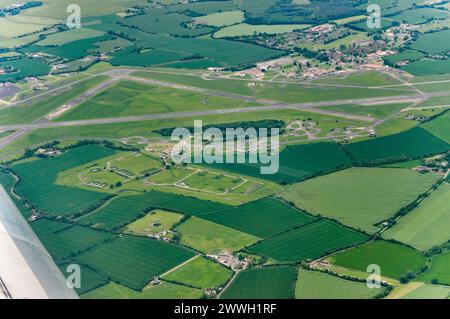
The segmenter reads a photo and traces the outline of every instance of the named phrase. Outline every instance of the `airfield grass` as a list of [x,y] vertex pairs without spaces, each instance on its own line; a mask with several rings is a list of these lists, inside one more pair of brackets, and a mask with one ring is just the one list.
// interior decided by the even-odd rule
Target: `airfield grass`
[[374,87],[390,85],[402,84],[401,82],[394,78],[389,75],[379,72],[375,71],[368,71],[362,72],[351,73],[343,76],[327,77],[320,79],[311,81],[311,83],[322,84],[329,84],[350,85],[366,87]]
[[183,215],[175,213],[168,212],[160,210],[156,210],[149,213],[144,217],[130,224],[126,227],[125,232],[137,235],[148,236],[165,230],[169,230],[177,223],[183,218]]
[[349,167],[351,163],[345,152],[334,143],[326,142],[320,142],[318,143],[292,145],[287,147],[280,152],[279,157],[279,169],[276,174],[266,175],[261,175],[260,165],[256,164],[212,164],[211,167],[218,168],[240,174],[265,179],[281,184],[293,183],[332,171]]
[[163,277],[163,279],[172,282],[180,283],[186,285],[199,288],[214,288],[223,286],[233,275],[233,271],[204,257],[199,256],[181,267]]
[[402,242],[421,250],[427,250],[435,246],[442,244],[450,239],[450,235],[448,232],[450,225],[450,184],[444,183],[414,209],[397,222],[394,226],[383,233],[383,237]]
[[173,167],[169,169],[164,169],[164,170],[153,175],[148,178],[147,181],[148,181],[155,184],[173,184],[183,179],[194,173],[194,171],[188,169],[182,168]]
[[[108,280],[107,279],[88,267],[79,264],[81,276],[80,281],[80,288],[75,288],[78,295],[81,295],[88,292],[107,284]],[[67,278],[73,273],[71,272],[67,272],[67,267],[71,264],[65,264],[59,267],[63,275]]]
[[12,107],[8,107],[0,109],[0,124],[16,124],[29,123],[47,115],[49,113],[53,111],[57,108],[72,100],[90,88],[102,82],[108,78],[105,76],[97,76],[72,85],[70,90],[64,91],[55,96],[51,96],[42,98],[37,98],[23,105]]
[[180,235],[181,239],[180,243],[207,254],[215,253],[217,254],[224,250],[237,251],[256,242],[258,238],[254,236],[204,220],[194,217],[192,217],[174,229]]
[[196,189],[208,192],[221,193],[226,193],[231,192],[245,181],[244,179],[240,177],[227,175],[222,173],[218,173],[207,171],[198,171],[197,173],[188,177],[181,182],[187,186]]
[[142,289],[153,277],[158,276],[191,258],[196,254],[193,251],[177,245],[160,241],[147,239],[142,237],[122,236],[114,241],[104,244],[88,251],[76,257],[76,261],[87,265],[101,274],[118,283],[137,290]]
[[241,206],[210,214],[202,215],[202,218],[261,238],[266,238],[282,232],[294,227],[306,224],[316,219],[298,210],[286,203],[278,199],[272,198],[265,198]]
[[320,220],[262,241],[246,249],[251,253],[261,254],[272,258],[281,262],[296,262],[308,260],[313,260],[330,253],[344,248],[358,244],[367,240],[367,236],[328,220]]
[[61,231],[54,234],[39,238],[54,259],[59,260],[64,260],[70,257],[72,257],[88,249],[96,246],[104,242],[116,238],[113,234],[101,231],[91,229],[86,227],[76,225],[72,227]]
[[143,195],[129,196],[122,196],[114,199],[90,214],[83,216],[77,220],[81,223],[93,225],[97,227],[109,229],[116,229],[121,228],[133,221],[146,215],[146,210],[153,209],[161,209],[189,215],[200,215],[211,212],[222,210],[230,207],[230,206],[210,201],[201,200],[193,197],[189,197],[170,193],[165,193],[157,191],[149,191]]
[[450,145],[442,140],[436,137],[420,127],[416,127],[407,131],[393,135],[378,138],[360,142],[348,144],[344,148],[356,162],[364,164],[367,163],[382,163],[388,161],[403,161],[409,159],[415,159],[444,152],[450,149]]
[[145,175],[147,172],[155,170],[162,168],[162,162],[149,156],[142,153],[132,153],[124,156],[119,157],[111,161],[111,166],[116,167],[120,169],[128,171],[137,176]]
[[68,150],[58,157],[37,160],[20,164],[13,165],[12,170],[19,176],[20,180],[16,187],[16,192],[38,209],[46,212],[52,215],[71,215],[82,211],[88,209],[106,197],[100,193],[73,188],[56,185],[54,184],[59,173],[68,169],[114,154],[114,150],[100,146],[94,145],[87,145]]
[[346,280],[335,276],[320,272],[300,269],[297,278],[297,282],[295,288],[295,298],[298,299],[371,299],[382,293],[383,289],[369,289],[365,283]]
[[386,241],[379,240],[369,242],[359,246],[346,250],[331,257],[332,263],[338,266],[365,272],[370,264],[376,264],[380,266],[381,270],[381,275],[389,278],[398,279],[409,271],[413,271],[414,273],[418,273],[426,263],[426,257],[419,252],[406,246]]
[[294,284],[296,277],[296,268],[292,266],[277,266],[275,267],[271,267],[257,268],[240,272],[230,285],[221,296],[221,299],[292,299],[294,296]]
[[370,116],[375,118],[382,119],[387,117],[410,105],[406,103],[399,103],[397,104],[375,105],[374,106],[368,105],[354,105],[356,104],[344,105],[332,106],[322,107],[322,109],[352,114],[366,116]]
[[443,253],[432,257],[431,264],[428,270],[420,275],[417,279],[430,283],[435,283],[449,285],[450,287],[450,271],[449,273],[450,265],[450,250]]
[[446,286],[433,285],[425,284],[412,291],[401,297],[401,299],[448,299],[450,295],[450,287]]
[[372,233],[380,229],[374,225],[393,216],[402,208],[410,204],[421,194],[429,190],[434,183],[438,180],[439,176],[431,174],[422,175],[408,169],[384,168],[352,168],[343,171],[320,177],[287,187],[281,196],[288,201],[292,201],[297,206],[309,212],[338,220],[346,225]]
[[255,103],[249,103],[229,98],[218,97],[171,88],[152,86],[136,82],[123,80],[114,86],[102,92],[58,118],[61,121],[116,117],[175,112],[183,112],[218,109],[237,108],[247,106],[258,105]]
[[84,299],[199,299],[203,294],[202,290],[192,288],[185,286],[166,282],[162,282],[160,285],[154,286],[149,285],[141,291],[137,291],[115,283],[110,283],[104,286],[89,292],[81,296]]
[[450,111],[445,112],[445,113],[431,121],[425,123],[422,127],[432,134],[445,141],[450,144]]
[[390,119],[389,119],[385,122],[375,127],[376,132],[379,137],[392,135],[407,131],[417,126],[419,122],[412,120],[410,120],[402,118],[392,118]]

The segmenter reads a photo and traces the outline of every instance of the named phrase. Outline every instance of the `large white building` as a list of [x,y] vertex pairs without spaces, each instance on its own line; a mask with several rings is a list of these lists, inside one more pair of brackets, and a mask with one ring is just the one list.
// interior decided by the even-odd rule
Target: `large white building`
[[54,262],[16,206],[2,186],[0,184],[0,299],[74,299],[78,297],[74,290],[68,287],[62,274]]

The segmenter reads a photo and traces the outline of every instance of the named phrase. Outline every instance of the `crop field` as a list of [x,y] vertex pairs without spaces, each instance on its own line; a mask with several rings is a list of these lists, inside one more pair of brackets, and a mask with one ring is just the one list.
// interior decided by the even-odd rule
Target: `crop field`
[[[99,274],[88,267],[82,265],[78,265],[80,266],[81,276],[80,280],[81,288],[75,288],[76,292],[81,295],[89,291],[91,291],[108,283],[107,279]],[[67,273],[67,266],[70,264],[65,264],[59,267],[62,273],[67,277],[73,273]]]
[[400,69],[409,73],[415,76],[423,76],[438,75],[443,74],[450,73],[450,66],[449,59],[443,60],[437,60],[426,59],[414,62],[400,68]]
[[280,168],[276,174],[268,175],[260,175],[260,165],[254,164],[236,164],[232,165],[226,164],[211,164],[214,167],[244,175],[267,179],[282,184],[293,183],[332,171],[349,167],[351,164],[350,160],[344,152],[334,143],[325,142],[323,143],[318,143],[295,145],[289,146],[280,152]]
[[53,258],[57,260],[64,260],[90,248],[94,247],[108,240],[114,239],[116,237],[109,233],[92,229],[85,227],[76,225],[72,227],[44,237],[40,237],[40,239]]
[[221,299],[292,299],[294,296],[294,284],[296,277],[296,268],[292,266],[278,266],[276,267],[271,267],[259,268],[240,272],[230,285],[221,296]]
[[423,35],[410,45],[412,49],[429,53],[444,53],[450,50],[450,44],[443,39],[448,39],[450,36],[450,30],[441,31],[430,33]]
[[396,240],[407,244],[421,250],[426,250],[444,243],[450,239],[450,235],[448,232],[450,225],[450,184],[444,183],[427,198],[421,202],[419,206],[405,216],[391,228],[384,232],[383,237]]
[[267,256],[281,262],[296,262],[308,260],[313,260],[330,253],[350,246],[358,244],[367,240],[367,236],[328,220],[320,220],[262,241],[246,249],[250,252]]
[[426,123],[422,126],[426,130],[434,135],[450,144],[450,111],[447,111],[446,113],[438,117],[433,120]]
[[154,286],[149,285],[141,291],[137,291],[115,283],[111,283],[82,295],[82,299],[198,299],[203,295],[202,290],[192,288],[185,286],[166,282],[162,282],[160,285]]
[[190,286],[200,288],[206,288],[221,287],[232,277],[233,273],[231,270],[204,257],[197,257],[181,267],[163,277],[163,279],[173,282],[179,283]]
[[419,158],[445,152],[450,149],[450,145],[421,128],[415,128],[398,134],[350,144],[343,147],[350,153],[354,160],[360,163],[382,163],[386,161],[402,161]]
[[14,82],[28,76],[40,76],[48,74],[50,70],[50,66],[45,63],[35,60],[23,58],[22,59],[6,61],[4,62],[0,62],[0,66],[2,69],[6,67],[15,68],[16,72],[0,74],[0,81],[3,82],[10,81]]
[[294,227],[306,224],[315,220],[315,218],[300,211],[280,200],[273,198],[265,198],[238,207],[214,213],[202,215],[201,218],[262,238],[266,238],[282,232]]
[[410,24],[422,24],[431,20],[438,19],[448,18],[448,14],[446,11],[429,8],[419,8],[417,9],[409,10],[401,13],[397,15],[390,17],[390,19]]
[[38,160],[26,163],[13,165],[12,169],[19,176],[20,180],[16,188],[17,193],[30,202],[38,209],[45,211],[52,215],[71,215],[80,212],[93,206],[103,199],[105,195],[100,193],[73,188],[55,185],[54,183],[57,177],[58,173],[94,160],[113,154],[115,151],[104,147],[92,145],[88,145],[75,148],[68,151],[58,157]]
[[300,269],[297,277],[297,281],[295,289],[295,298],[298,299],[371,299],[382,293],[383,289],[369,289],[365,283],[346,280],[335,276],[320,272]]
[[253,106],[257,103],[245,102],[228,98],[217,97],[170,88],[152,86],[131,81],[122,81],[112,87],[102,92],[58,118],[59,121],[116,117],[176,112],[186,112],[198,110],[237,108],[247,106]]
[[123,236],[111,242],[104,244],[93,249],[76,257],[77,261],[90,267],[110,279],[118,283],[137,290],[143,289],[148,282],[155,276],[158,276],[191,258],[196,254],[192,251],[183,247],[165,242],[138,237],[127,236]]
[[46,37],[45,39],[36,43],[37,45],[44,46],[56,46],[83,39],[93,38],[102,36],[103,34],[102,32],[86,28],[81,28],[77,29],[74,29],[63,32],[55,33]]
[[258,238],[254,236],[235,230],[207,221],[192,216],[191,218],[174,229],[181,236],[181,244],[191,247],[206,254],[219,253],[224,250],[237,251],[256,242]]
[[169,230],[177,223],[183,218],[183,215],[160,210],[156,210],[149,213],[144,217],[130,224],[126,227],[125,232],[132,234],[146,236],[158,233],[165,230]]
[[291,32],[295,30],[299,30],[304,29],[310,26],[306,24],[280,25],[252,25],[245,23],[241,23],[243,24],[238,24],[224,28],[213,34],[215,38],[235,37],[242,36],[250,36],[254,34],[264,33],[271,34],[275,34],[282,33]]
[[418,279],[423,281],[436,283],[441,284],[450,285],[450,271],[449,273],[450,265],[450,250],[441,254],[432,257],[431,264],[428,270],[421,274]]
[[309,212],[336,219],[349,226],[372,233],[380,229],[375,225],[393,216],[402,208],[413,202],[419,195],[429,190],[434,183],[439,179],[439,175],[422,175],[411,170],[391,168],[352,168],[343,171],[320,177],[287,187],[286,191],[281,194],[284,199],[294,202],[296,206]]
[[409,247],[385,241],[371,241],[360,246],[352,248],[331,257],[332,262],[337,265],[347,268],[365,272],[370,264],[376,264],[380,266],[381,270],[381,275],[394,279],[398,279],[409,271],[416,273],[420,271],[425,264],[426,260],[425,256],[419,252]]

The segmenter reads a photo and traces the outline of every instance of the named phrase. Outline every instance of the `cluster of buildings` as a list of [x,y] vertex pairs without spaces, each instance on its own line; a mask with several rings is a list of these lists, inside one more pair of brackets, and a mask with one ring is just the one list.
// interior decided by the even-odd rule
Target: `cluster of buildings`
[[235,271],[240,270],[244,270],[248,268],[250,262],[251,261],[246,258],[242,259],[238,256],[233,254],[230,250],[225,250],[223,251],[217,255],[208,255],[206,256],[214,260],[219,263],[228,267]]
[[57,149],[50,148],[46,149],[44,148],[40,148],[35,151],[35,156],[40,157],[53,157],[57,156],[61,154],[61,151]]

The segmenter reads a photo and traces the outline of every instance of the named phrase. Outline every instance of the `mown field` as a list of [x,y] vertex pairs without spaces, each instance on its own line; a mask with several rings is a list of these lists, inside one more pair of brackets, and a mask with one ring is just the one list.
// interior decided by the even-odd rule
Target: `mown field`
[[426,284],[421,286],[407,294],[401,297],[401,299],[448,299],[450,295],[450,287],[447,286],[431,285]]
[[290,32],[307,28],[309,25],[302,24],[284,25],[252,25],[244,23],[223,28],[221,29],[213,35],[216,38],[234,37],[243,36],[250,36],[254,34],[259,34],[263,33],[270,34],[274,34]]
[[298,299],[370,299],[375,297],[383,291],[383,289],[369,289],[365,283],[346,280],[341,278],[324,273],[315,271],[311,271],[300,269],[297,278],[297,282],[295,288],[295,298]]
[[114,150],[100,146],[94,145],[87,145],[71,149],[56,158],[41,159],[21,164],[16,164],[12,166],[12,170],[19,176],[20,180],[16,187],[16,192],[35,207],[48,213],[55,216],[62,215],[66,216],[75,214],[94,206],[106,196],[101,193],[56,185],[54,183],[59,173],[74,167],[114,154]]
[[381,276],[398,279],[409,271],[417,273],[424,267],[426,260],[425,256],[419,252],[409,247],[385,241],[372,241],[347,250],[331,257],[332,262],[336,265],[355,270],[366,272],[368,266],[372,264],[380,265],[381,270]]
[[296,276],[296,268],[292,266],[280,266],[276,267],[269,267],[253,269],[238,273],[238,275],[224,292],[221,296],[221,299],[292,299],[294,296],[294,284]]
[[191,197],[155,191],[150,191],[144,195],[128,196],[122,196],[114,199],[90,214],[83,216],[76,220],[84,224],[89,224],[108,229],[120,228],[137,219],[144,216],[146,214],[144,210],[157,209],[162,209],[190,215],[199,215],[229,208],[229,206],[211,201],[206,201]]
[[413,129],[397,134],[345,145],[345,149],[357,163],[381,163],[391,161],[404,161],[410,159],[414,159],[432,155],[444,152],[450,149],[450,145],[422,128],[413,128]]
[[450,143],[450,113],[448,110],[446,113],[436,118],[435,119],[424,124],[422,127],[434,135],[447,142],[448,143]]
[[212,164],[211,167],[218,168],[239,174],[251,176],[269,180],[281,184],[285,184],[297,182],[317,175],[321,175],[332,171],[345,168],[351,166],[351,161],[347,156],[336,144],[328,142],[322,142],[320,143],[293,145],[289,146],[280,152],[279,159],[279,169],[277,173],[270,175],[262,175],[260,169],[261,164]]
[[164,211],[160,210],[156,210],[149,213],[144,217],[133,222],[126,227],[125,232],[137,235],[147,236],[151,234],[156,234],[162,231],[170,229],[183,218],[183,215]]
[[439,175],[422,175],[410,170],[390,168],[352,168],[343,171],[320,177],[287,187],[280,195],[286,200],[293,202],[296,206],[313,214],[317,214],[338,220],[346,225],[372,233],[380,229],[375,225],[395,215],[399,210],[412,202],[421,194],[429,190],[434,183],[439,179]]
[[383,233],[383,237],[396,240],[407,244],[421,250],[427,250],[435,246],[442,244],[450,239],[450,235],[448,231],[450,227],[450,184],[444,183],[427,198],[421,202],[419,206],[398,221],[394,226]]
[[266,198],[234,208],[214,213],[202,215],[201,217],[204,219],[262,238],[269,237],[287,230],[294,227],[306,224],[315,220],[315,218],[300,211],[280,200],[273,198]]
[[185,222],[175,228],[174,230],[179,233],[181,238],[180,243],[193,248],[206,254],[218,254],[224,250],[237,251],[256,242],[258,238],[254,236],[204,220],[195,217],[191,217]]
[[281,262],[296,262],[308,260],[313,260],[337,250],[361,243],[367,240],[367,236],[328,220],[320,220],[262,241],[246,249],[251,253],[261,254],[272,258]]
[[191,258],[196,254],[193,251],[183,247],[165,242],[138,237],[127,236],[123,236],[115,240],[106,244],[97,247],[76,257],[75,260],[80,263],[88,266],[115,282],[140,291],[154,276],[158,276]]
[[449,273],[450,265],[450,250],[441,254],[432,257],[431,264],[428,270],[420,275],[417,279],[432,283],[450,285],[450,271]]
[[168,274],[163,279],[173,282],[179,283],[190,286],[200,288],[210,288],[223,286],[232,276],[233,272],[229,269],[204,257],[197,257],[183,266]]

